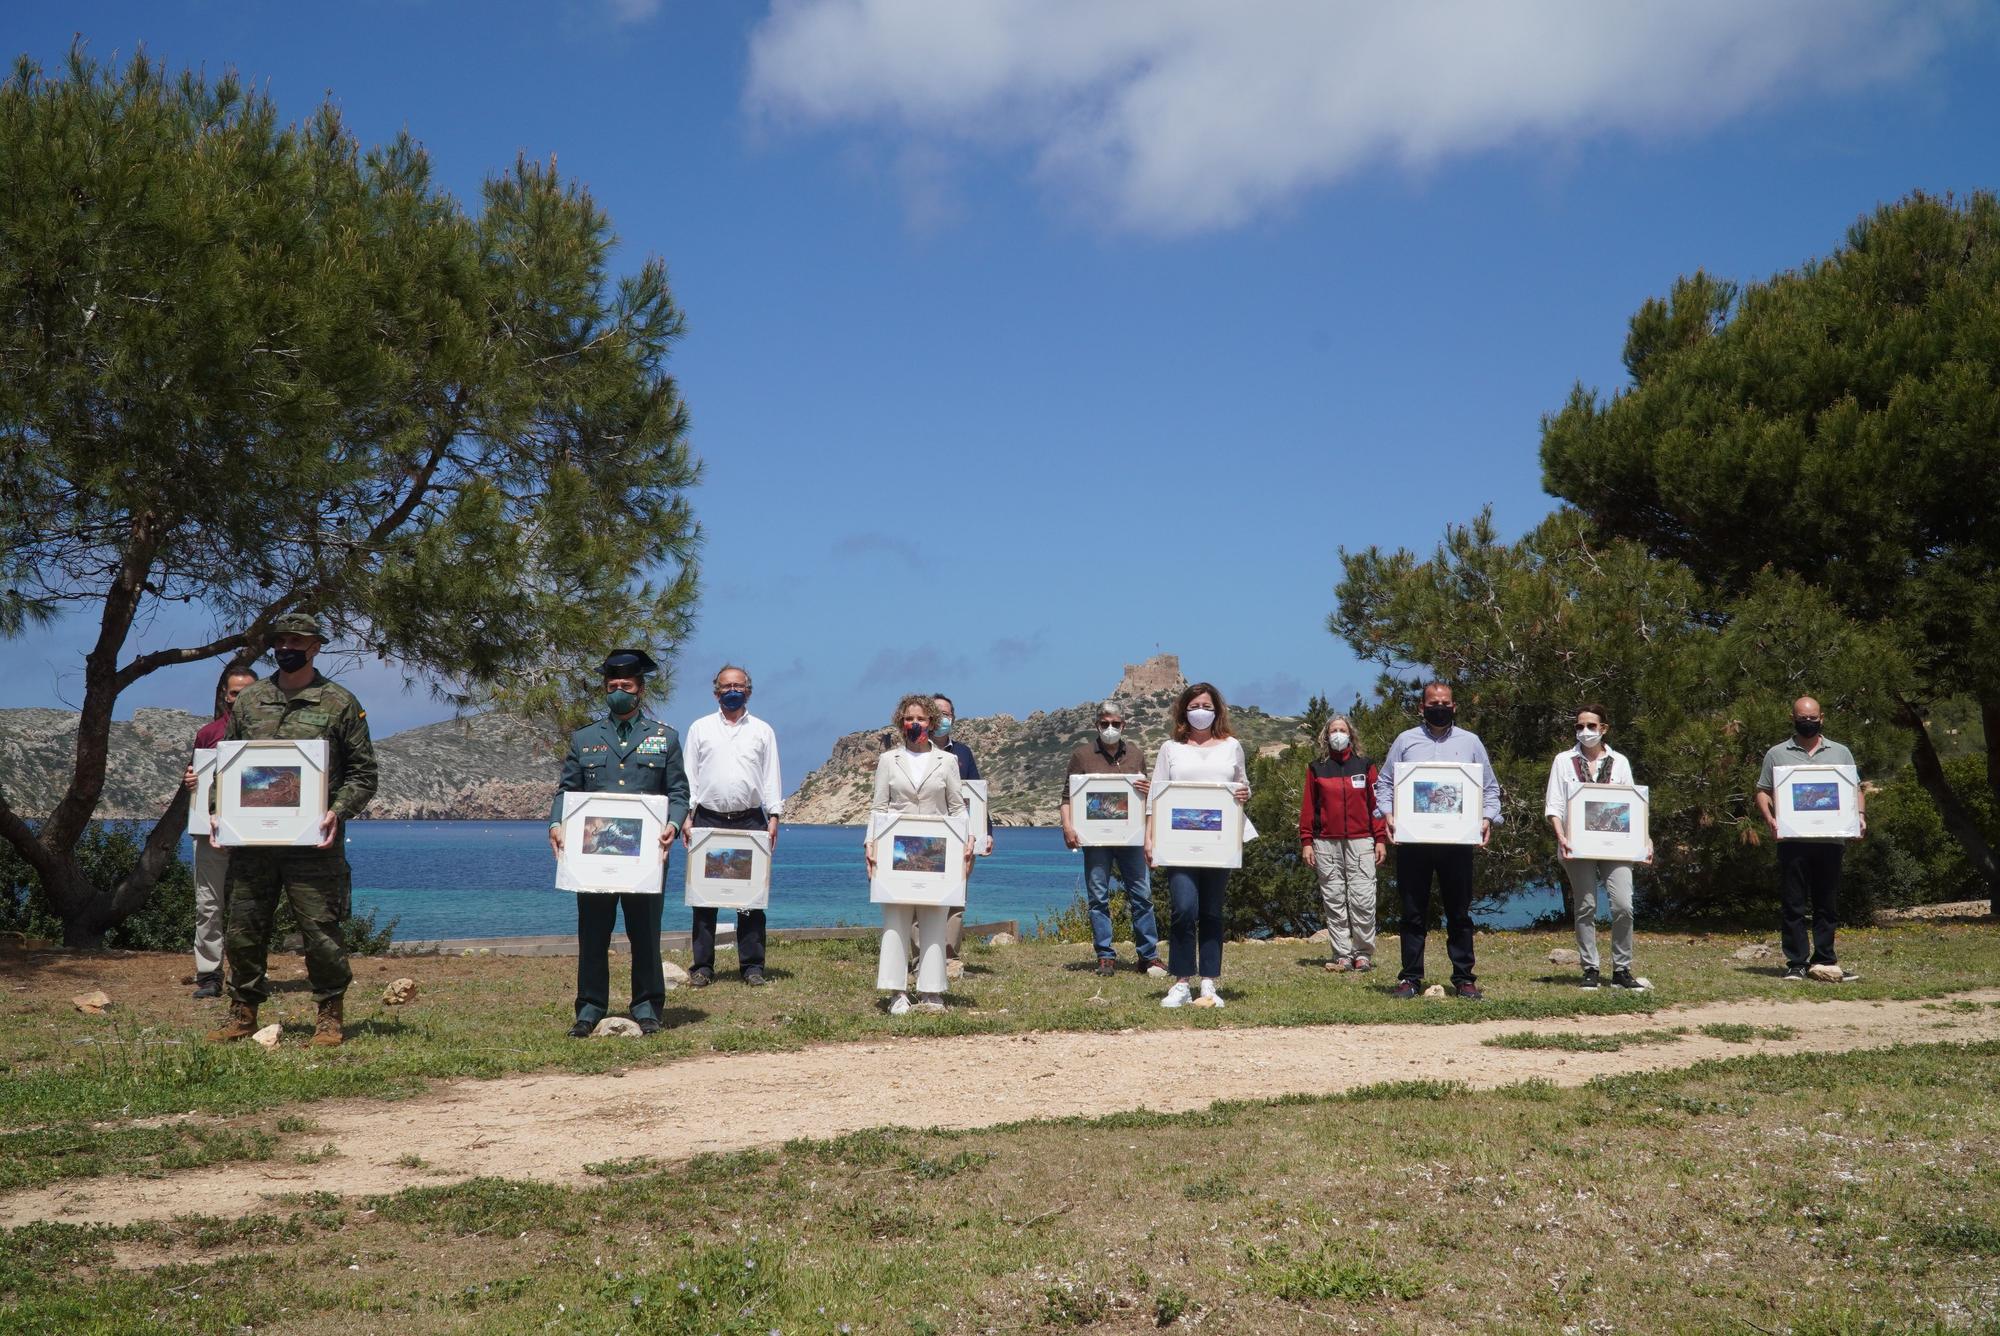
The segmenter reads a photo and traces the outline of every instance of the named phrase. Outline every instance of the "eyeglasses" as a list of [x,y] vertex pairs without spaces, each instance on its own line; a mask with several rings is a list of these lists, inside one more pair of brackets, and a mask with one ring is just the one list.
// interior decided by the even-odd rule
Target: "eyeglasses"
[[1110,727],[1122,727],[1122,720],[1099,718],[1098,723],[1099,728]]

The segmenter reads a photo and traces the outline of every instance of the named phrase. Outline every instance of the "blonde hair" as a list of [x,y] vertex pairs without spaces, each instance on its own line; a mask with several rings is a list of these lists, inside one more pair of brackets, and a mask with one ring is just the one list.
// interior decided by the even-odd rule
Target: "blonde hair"
[[922,707],[927,725],[935,718],[936,710],[934,693],[910,693],[903,696],[898,703],[891,720],[893,745],[903,746],[907,743],[902,732],[905,715],[911,705]]
[[1359,746],[1351,720],[1348,716],[1337,714],[1330,717],[1320,731],[1319,737],[1315,741],[1315,758],[1320,761],[1331,760],[1332,750],[1327,736],[1336,724],[1345,725],[1350,738],[1349,746],[1352,751],[1359,755]]

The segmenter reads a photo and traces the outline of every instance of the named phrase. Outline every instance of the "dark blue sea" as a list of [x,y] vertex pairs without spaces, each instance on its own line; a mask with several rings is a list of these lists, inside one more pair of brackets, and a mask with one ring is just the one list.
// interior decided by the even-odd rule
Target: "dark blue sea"
[[[553,864],[544,823],[357,821],[348,827],[356,913],[375,912],[379,922],[398,919],[397,938],[406,940],[574,934],[575,895],[553,889]],[[774,859],[770,922],[775,928],[878,924],[880,911],[869,903],[859,827],[784,825]],[[1066,849],[1055,828],[998,828],[993,855],[978,861],[970,886],[967,915],[974,923],[1016,918],[1025,930],[1069,905],[1082,889],[1081,856]],[[1490,927],[1521,926],[1557,905],[1554,895],[1518,896],[1496,910],[1475,915]],[[676,850],[668,871],[667,922],[680,927],[688,911],[680,907],[681,850]]]

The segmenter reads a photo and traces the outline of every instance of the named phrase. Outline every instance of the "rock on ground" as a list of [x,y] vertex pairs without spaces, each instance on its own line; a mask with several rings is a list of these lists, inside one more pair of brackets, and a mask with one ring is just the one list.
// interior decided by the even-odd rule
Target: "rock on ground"
[[1744,946],[1736,950],[1732,955],[1737,961],[1756,961],[1771,958],[1774,954],[1772,948],[1765,944],[1758,943]]
[[1842,981],[1844,977],[1844,972],[1840,966],[1821,964],[1811,966],[1807,972],[1810,978],[1820,981],[1837,983]]
[[1016,944],[1017,939],[1013,934],[1005,932],[993,934],[988,940],[989,945],[996,946],[1010,946]]
[[1577,950],[1566,948],[1555,948],[1548,953],[1547,959],[1550,964],[1560,966],[1575,966],[1580,964],[1580,955]]
[[395,1006],[405,1005],[416,998],[419,990],[416,981],[407,977],[401,977],[392,981],[385,987],[381,1000],[384,1005]]
[[113,1003],[109,996],[100,989],[72,996],[71,1001],[78,1011],[88,1014],[101,1014]]
[[636,1022],[626,1017],[611,1016],[603,1018],[592,1031],[591,1038],[616,1037],[638,1037],[643,1033]]
[[671,985],[676,985],[688,982],[689,976],[687,970],[672,961],[663,961],[664,978]]
[[253,1041],[268,1051],[274,1051],[278,1048],[281,1034],[281,1027],[279,1023],[273,1022],[256,1031],[251,1037]]
[[1424,997],[1435,998],[1444,998],[1447,994],[1445,987],[1441,984],[1433,984],[1424,990]]

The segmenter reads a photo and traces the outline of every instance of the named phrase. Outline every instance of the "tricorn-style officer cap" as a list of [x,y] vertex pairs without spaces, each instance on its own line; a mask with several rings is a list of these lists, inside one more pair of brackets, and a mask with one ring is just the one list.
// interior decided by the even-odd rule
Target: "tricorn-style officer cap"
[[623,649],[610,653],[603,662],[602,675],[606,680],[615,677],[635,676],[642,678],[657,671],[657,665],[643,650]]

